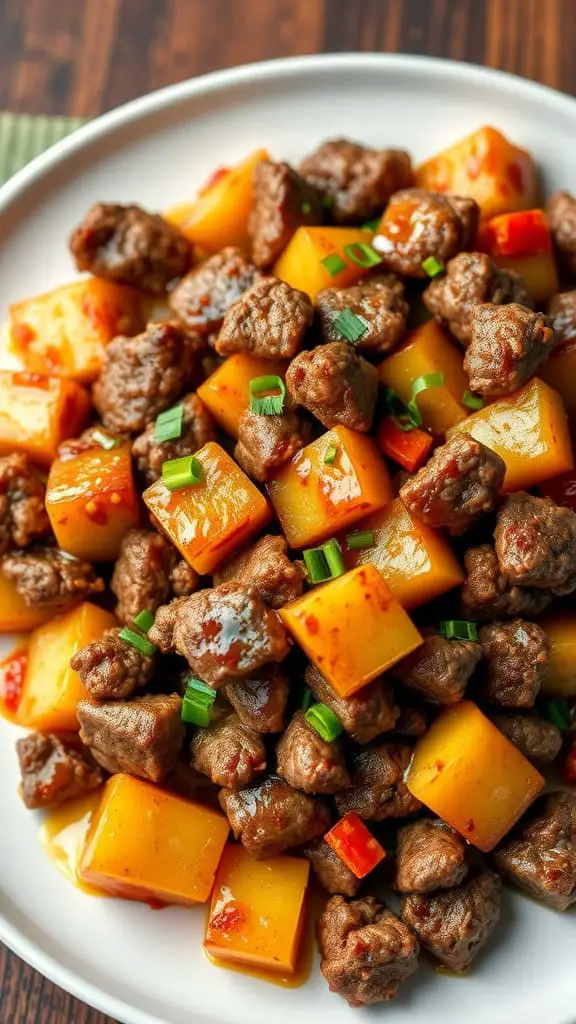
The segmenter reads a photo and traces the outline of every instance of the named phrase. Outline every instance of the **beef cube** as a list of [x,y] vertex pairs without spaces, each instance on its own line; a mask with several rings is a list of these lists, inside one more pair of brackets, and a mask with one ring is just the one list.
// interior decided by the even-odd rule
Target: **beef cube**
[[470,877],[459,886],[431,895],[410,894],[402,899],[401,918],[416,935],[421,945],[438,960],[454,972],[463,973],[468,970],[496,927],[500,916],[501,888],[500,878],[492,872],[484,871]]
[[466,845],[460,836],[444,822],[439,819],[423,819],[403,826],[399,831],[397,838],[395,888],[400,893],[411,893],[426,894],[441,889],[453,888],[461,883],[467,874]]
[[339,894],[350,897],[355,897],[362,883],[344,863],[323,838],[317,838],[303,847],[302,853],[308,860],[317,879],[325,890],[331,895]]
[[291,720],[279,741],[277,748],[277,773],[296,789],[307,793],[334,794],[350,785],[350,779],[340,745],[337,741],[326,742],[307,721],[303,712],[297,712]]
[[194,393],[190,393],[181,402],[183,413],[181,434],[177,439],[159,442],[155,439],[156,423],[149,423],[144,432],[135,439],[132,446],[132,454],[135,459],[137,468],[148,486],[160,478],[162,473],[162,466],[165,461],[192,455],[207,443],[216,440],[216,430],[214,421],[207,408]]
[[546,211],[550,222],[550,226],[557,255],[562,268],[569,277],[576,277],[576,198],[567,191],[557,191],[551,196],[546,205]]
[[336,804],[341,817],[352,810],[365,820],[380,821],[390,818],[405,817],[419,810],[422,804],[412,796],[403,780],[412,756],[412,748],[406,744],[395,742],[387,742],[358,751],[351,757],[351,786],[335,795]]
[[471,390],[490,397],[508,394],[518,389],[535,375],[540,365],[545,362],[557,343],[551,320],[546,316],[517,303],[503,305],[485,304],[473,306],[469,316],[470,338],[464,361],[464,368],[469,377]]
[[325,142],[301,163],[299,170],[305,180],[321,191],[329,202],[329,211],[334,222],[338,224],[359,223],[381,213],[393,192],[411,185],[413,178],[410,156],[405,151],[393,149],[375,150],[344,139],[333,139]]
[[39,472],[30,462],[27,455],[19,453],[0,458],[0,556],[5,554],[10,548],[24,548],[34,540],[42,537],[50,531],[50,524],[45,508],[45,485]]
[[393,1000],[400,986],[418,967],[419,944],[413,933],[393,912],[386,908],[373,896],[349,901],[340,895],[334,895],[328,902],[317,927],[318,940],[321,956],[321,970],[331,991],[340,994],[352,1008]]
[[505,463],[499,455],[467,433],[458,433],[436,450],[426,464],[410,479],[401,486],[399,495],[406,507],[426,524],[435,528],[446,528],[451,535],[461,534],[475,524],[481,516],[493,511],[505,474]]
[[547,314],[551,321],[555,333],[558,346],[576,340],[576,290],[556,294],[549,301],[547,308]]
[[296,455],[309,440],[310,432],[308,426],[291,404],[287,404],[281,414],[275,415],[258,414],[247,408],[241,416],[238,425],[238,441],[234,453],[236,460],[249,476],[261,482],[269,481],[282,467]]
[[253,673],[226,685],[224,689],[225,696],[235,710],[241,722],[254,731],[260,733],[280,733],[284,728],[284,716],[289,694],[289,685],[288,678],[277,665],[270,664]]
[[235,791],[250,786],[266,769],[266,752],[260,736],[242,723],[236,714],[232,713],[214,722],[207,728],[197,730],[190,744],[191,765],[195,770],[209,777],[213,783]]
[[118,618],[122,623],[130,625],[138,614],[144,610],[154,614],[161,605],[167,601],[170,593],[170,577],[178,559],[176,550],[167,539],[154,531],[136,528],[128,531],[122,541],[120,554],[115,566],[111,582],[111,588],[118,601],[115,611]]
[[331,342],[345,340],[338,323],[340,314],[348,310],[362,321],[365,331],[355,345],[356,350],[375,355],[381,355],[392,351],[399,343],[405,333],[409,307],[404,298],[404,285],[395,274],[379,274],[371,277],[350,288],[328,288],[319,292],[316,299],[316,306],[324,342]]
[[444,265],[461,251],[469,248],[475,235],[479,216],[479,208],[474,199],[428,192],[422,189],[413,188],[396,192],[391,198],[372,244],[382,257],[382,266],[403,276],[424,278],[428,275],[422,264],[431,256]]
[[221,566],[214,575],[214,584],[218,585],[225,582],[235,581],[255,589],[261,601],[273,608],[279,608],[301,596],[304,576],[301,566],[288,558],[286,541],[283,536],[265,535],[248,548],[235,555]]
[[282,779],[272,776],[253,787],[236,792],[229,789],[222,789],[219,794],[219,801],[228,819],[236,839],[240,840],[250,855],[258,859],[275,856],[290,848],[301,845],[325,833],[330,826],[330,812],[324,803],[294,789]]
[[71,735],[67,737],[50,734],[45,735],[34,733],[17,740],[16,747],[21,775],[21,796],[28,809],[42,809],[53,808],[95,789],[103,783],[103,774],[99,767],[93,763],[87,750],[81,745],[76,737]]
[[378,389],[378,375],[376,369],[361,356],[348,343],[337,341],[303,352],[293,359],[286,374],[286,383],[292,399],[310,412],[328,429],[340,425],[362,432],[370,431],[374,414]]
[[1,568],[6,577],[14,582],[19,593],[29,607],[52,607],[56,613],[93,595],[102,593],[104,589],[104,581],[96,575],[94,568],[90,563],[72,556],[55,548],[47,548],[36,547],[23,552],[17,551],[2,558]]
[[313,319],[313,306],[308,295],[273,277],[266,277],[259,280],[232,304],[225,316],[216,344],[216,349],[220,355],[242,352],[269,359],[290,359],[301,349],[305,334]]
[[521,752],[529,760],[537,766],[542,766],[552,763],[558,755],[562,746],[562,733],[554,724],[546,720],[535,716],[520,714],[511,714],[507,715],[494,715],[492,719],[494,723]]
[[158,294],[164,292],[170,283],[185,274],[191,262],[191,245],[181,233],[159,215],[150,213],[135,205],[97,203],[89,210],[81,224],[71,235],[70,246],[78,271],[87,271],[103,279],[137,287],[143,290]]
[[406,737],[418,738],[424,735],[428,728],[428,710],[424,705],[400,705],[400,713],[398,718],[394,727],[394,733]]
[[576,512],[566,507],[558,507],[551,499],[535,497],[524,492],[517,492],[507,496],[499,509],[496,528],[494,533],[496,550],[500,570],[511,582],[523,587],[550,588],[559,596],[571,593],[576,587]]
[[549,663],[550,643],[545,631],[535,623],[518,618],[505,621],[497,621],[480,628],[479,637],[484,660],[483,667],[484,695],[489,702],[506,708],[530,708],[534,706]]
[[320,225],[323,220],[323,207],[321,194],[286,163],[263,160],[256,165],[253,181],[253,204],[249,222],[249,230],[252,240],[252,257],[257,267],[270,267],[286,247],[295,231],[301,226]]
[[80,728],[80,738],[90,749],[96,761],[111,773],[125,772],[153,782],[158,782],[175,767],[185,735],[185,728],[181,720],[181,699],[177,694],[167,695],[160,694],[137,697],[129,701],[114,701],[98,704],[85,700],[79,702],[77,712]]
[[390,686],[384,679],[378,679],[346,698],[339,697],[330,685],[321,675],[315,666],[309,665],[305,672],[305,680],[317,701],[325,704],[337,715],[346,731],[357,744],[366,744],[379,735],[395,728],[400,709],[394,704],[394,695]]
[[212,256],[184,277],[170,295],[169,304],[172,311],[181,324],[188,330],[197,332],[205,337],[220,329],[226,312],[260,276],[255,266],[245,255],[241,249],[229,246]]
[[468,682],[475,670],[482,655],[481,645],[472,641],[457,639],[448,639],[428,628],[421,631],[425,642],[411,654],[393,667],[392,672],[405,686],[420,693],[429,700],[442,704],[454,704],[463,698]]
[[177,597],[189,596],[197,590],[199,586],[200,579],[197,573],[184,558],[179,558],[170,574],[170,579],[173,594]]
[[467,618],[482,620],[493,619],[499,617],[536,616],[550,603],[552,596],[551,591],[532,587],[514,585],[501,571],[495,549],[491,544],[484,544],[477,547],[469,548],[464,557],[467,576],[461,590],[462,613]]
[[95,700],[104,701],[118,699],[122,700],[131,697],[135,691],[146,686],[152,677],[155,665],[155,658],[145,654],[131,644],[120,638],[120,629],[114,628],[106,632],[103,636],[77,651],[70,663],[73,670],[77,671],[89,695]]

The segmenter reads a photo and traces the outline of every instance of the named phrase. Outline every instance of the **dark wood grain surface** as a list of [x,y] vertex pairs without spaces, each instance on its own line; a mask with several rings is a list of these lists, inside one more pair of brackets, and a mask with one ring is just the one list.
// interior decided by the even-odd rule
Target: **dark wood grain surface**
[[[0,0],[0,109],[24,113],[93,116],[154,89],[202,73],[240,63],[299,54],[342,51],[396,51],[455,58],[508,70],[576,95],[576,0]],[[0,946],[0,1024],[114,1024],[109,1018],[75,1001]]]

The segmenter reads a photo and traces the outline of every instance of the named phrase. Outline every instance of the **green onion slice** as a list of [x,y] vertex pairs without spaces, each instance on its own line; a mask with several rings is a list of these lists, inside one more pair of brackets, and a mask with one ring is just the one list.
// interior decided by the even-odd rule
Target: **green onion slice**
[[154,615],[149,611],[145,609],[139,612],[133,621],[136,626],[144,632],[148,632],[154,623]]
[[468,390],[464,390],[462,397],[462,404],[467,407],[473,410],[479,410],[485,407],[484,399],[480,396]]
[[435,257],[433,256],[428,256],[422,263],[422,267],[425,272],[430,278],[434,278],[444,272],[445,268],[444,264]]
[[[278,375],[267,375],[253,378],[249,384],[250,409],[253,413],[263,415],[280,415],[283,411],[287,393],[285,382]],[[266,394],[266,392],[279,392],[276,394]]]
[[400,430],[407,432],[415,428],[418,424],[414,419],[409,409],[402,401],[396,391],[392,388],[386,388],[384,391],[384,397],[387,410],[393,416],[396,423]]
[[364,268],[369,268],[381,263],[382,257],[371,244],[361,242],[348,243],[343,247],[343,251],[350,260],[357,265]]
[[305,713],[305,718],[308,723],[320,736],[325,742],[331,742],[337,738],[343,731],[342,723],[333,711],[325,705],[321,703],[315,703]]
[[92,440],[105,450],[111,450],[121,445],[122,441],[118,438],[112,437],[99,429],[97,429],[92,432]]
[[202,467],[198,459],[193,456],[186,456],[184,457],[165,461],[162,466],[162,482],[171,491],[178,490],[190,486],[195,486],[202,482],[203,476],[203,472]]
[[155,422],[154,435],[155,442],[159,443],[180,438],[182,434],[184,407],[180,404],[159,414]]
[[138,650],[143,654],[147,656],[151,656],[157,651],[157,647],[145,636],[140,633],[134,631],[125,626],[119,633],[120,638]]
[[312,208],[310,203],[306,201],[304,202],[303,202],[301,206],[301,210],[302,214],[306,215],[310,214]]
[[467,620],[457,620],[447,620],[439,622],[439,630],[441,635],[448,639],[452,639],[477,641],[478,637],[478,629],[475,622]]
[[333,253],[320,260],[321,265],[323,265],[332,278],[336,276],[343,271],[347,269],[347,262],[337,253]]
[[303,555],[304,561],[309,578],[311,583],[320,583],[330,578],[331,574],[324,552],[321,547],[303,550]]
[[334,538],[321,546],[329,569],[331,578],[335,578],[345,573],[345,566],[341,546],[337,540]]
[[411,397],[407,407],[414,426],[419,426],[423,423],[423,418],[417,403],[417,398],[419,394],[431,388],[443,386],[444,382],[444,374],[440,372],[435,372],[418,377],[413,381]]
[[381,221],[381,217],[377,217],[366,222],[361,226],[361,230],[369,232],[373,234],[377,232]]
[[313,697],[310,687],[305,686],[303,690],[300,706],[301,710],[306,711],[309,709],[312,703]]
[[330,444],[327,448],[324,455],[323,459],[323,463],[327,465],[332,465],[335,463],[338,453],[338,449],[336,445]]
[[181,717],[182,721],[206,728],[210,723],[212,710],[216,697],[216,691],[207,686],[200,680],[190,676],[188,681],[182,704]]
[[334,200],[332,196],[328,195],[324,195],[322,198],[322,206],[329,209],[334,205]]
[[359,550],[373,547],[375,542],[374,531],[370,530],[363,530],[354,532],[346,536],[346,545],[348,550]]
[[360,317],[353,313],[350,308],[346,308],[338,314],[334,321],[334,325],[339,332],[348,342],[355,343],[359,341],[366,333],[369,329],[369,325]]
[[560,698],[561,699],[549,700],[545,702],[546,715],[549,721],[562,731],[567,731],[571,726],[571,718],[569,708],[566,699]]

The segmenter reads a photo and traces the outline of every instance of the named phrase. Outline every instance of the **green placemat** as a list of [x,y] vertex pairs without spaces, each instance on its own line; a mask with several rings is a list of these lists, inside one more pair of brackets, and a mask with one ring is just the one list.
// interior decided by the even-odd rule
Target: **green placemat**
[[33,158],[76,129],[84,123],[84,119],[68,117],[38,117],[5,113],[0,113],[0,185]]

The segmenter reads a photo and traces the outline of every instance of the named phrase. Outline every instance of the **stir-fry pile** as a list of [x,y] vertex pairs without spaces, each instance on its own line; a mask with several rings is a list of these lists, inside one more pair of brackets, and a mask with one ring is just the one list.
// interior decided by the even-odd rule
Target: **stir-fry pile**
[[[576,477],[571,439],[576,423],[576,197],[562,191],[543,207],[535,161],[492,128],[484,128],[414,170],[407,152],[327,141],[295,169],[260,150],[236,168],[219,170],[195,200],[161,216],[132,205],[95,204],[70,239],[81,280],[11,306],[7,337],[22,372],[0,371],[0,628],[33,631],[28,650],[3,667],[3,710],[32,732],[17,742],[25,806],[50,809],[95,789],[101,793],[78,869],[81,880],[113,895],[157,903],[211,903],[204,945],[213,956],[289,974],[296,968],[310,870],[328,895],[317,929],[323,973],[331,989],[356,1006],[390,999],[417,967],[420,949],[454,971],[466,972],[498,924],[502,878],[559,911],[576,903],[576,747],[573,720],[576,697]],[[542,797],[544,767],[553,766],[556,789]]]

